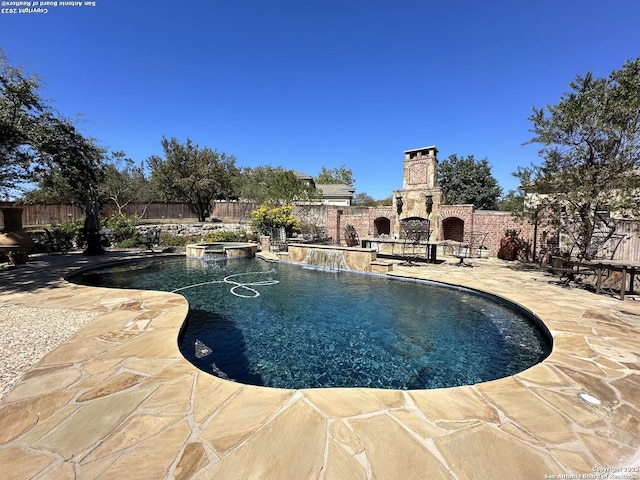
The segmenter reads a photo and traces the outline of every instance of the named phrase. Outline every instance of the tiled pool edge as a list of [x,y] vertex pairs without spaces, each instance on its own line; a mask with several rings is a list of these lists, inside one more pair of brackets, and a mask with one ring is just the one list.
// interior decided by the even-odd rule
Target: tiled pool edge
[[[591,473],[594,467],[618,466],[637,461],[640,401],[631,398],[640,386],[638,358],[632,352],[639,351],[638,329],[617,321],[607,310],[623,307],[640,316],[638,305],[537,283],[514,271],[511,288],[490,272],[487,264],[471,273],[447,266],[406,269],[407,274],[438,281],[442,275],[501,296],[510,288],[523,296],[522,284],[530,286],[526,302],[536,304],[532,310],[545,321],[556,339],[554,350],[544,363],[512,377],[474,386],[451,389],[405,392],[355,389],[279,390],[244,386],[216,379],[196,370],[178,354],[177,333],[186,315],[186,301],[176,295],[152,292],[97,289],[60,282],[59,287],[3,296],[3,300],[31,306],[65,307],[104,311],[103,315],[61,347],[52,352],[9,393],[0,407],[0,462],[19,479],[41,474],[58,478],[93,478],[124,474],[145,478],[246,478],[252,475],[268,478],[392,478],[398,475],[413,479],[429,470],[431,478],[487,478],[500,472],[515,478],[544,478],[544,474]],[[583,390],[604,401],[600,406],[590,405],[576,397]]]

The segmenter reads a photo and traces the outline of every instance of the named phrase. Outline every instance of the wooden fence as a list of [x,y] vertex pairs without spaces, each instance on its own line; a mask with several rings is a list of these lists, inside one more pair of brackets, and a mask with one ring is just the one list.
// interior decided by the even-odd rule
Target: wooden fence
[[[190,221],[195,221],[197,217],[186,203],[153,203],[146,205],[141,205],[135,204],[124,206],[123,213],[127,216],[131,216],[136,215],[143,220],[156,220],[169,219],[179,221],[180,219]],[[103,214],[108,216],[117,211],[117,208],[112,204],[108,204],[103,207]]]
[[[621,239],[613,256],[614,259],[622,259],[636,262],[640,262],[640,222],[637,221],[621,220],[616,221],[616,235],[621,235]],[[617,240],[612,240],[608,243],[617,243]]]
[[[76,206],[68,205],[24,205],[22,213],[22,223],[24,227],[43,225],[68,221],[75,221],[85,217],[84,211]],[[13,203],[0,203],[0,207],[7,206],[13,206]],[[4,228],[4,219],[0,217],[0,223]]]
[[[22,205],[22,222],[24,227],[34,227],[48,225],[67,221],[74,222],[85,217],[84,211],[76,206],[68,205]],[[173,202],[171,203],[154,203],[146,205],[128,205],[123,209],[123,213],[128,216],[138,215],[143,221],[170,221],[177,222],[181,221],[190,222],[197,221],[197,217],[186,203]],[[255,208],[254,204],[234,202],[215,202],[212,207],[208,220],[217,219],[233,223],[248,220],[248,212]],[[117,210],[114,204],[108,204],[103,207],[103,215],[109,215]],[[0,202],[0,207],[7,206],[15,206],[10,202]],[[4,219],[0,214],[0,227],[4,227]]]
[[[137,215],[143,220],[167,220],[178,221],[181,219],[189,221],[197,221],[197,216],[186,203],[153,203],[148,205],[128,205],[123,210],[126,216]],[[218,219],[227,222],[236,223],[244,220],[248,220],[248,213],[252,210],[256,208],[256,204],[243,202],[213,202],[207,221]],[[108,215],[116,210],[115,205],[106,205],[103,214]]]

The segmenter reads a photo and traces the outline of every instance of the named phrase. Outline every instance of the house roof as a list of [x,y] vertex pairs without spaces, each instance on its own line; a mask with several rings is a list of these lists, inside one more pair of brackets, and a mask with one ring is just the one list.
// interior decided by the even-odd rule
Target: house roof
[[298,171],[292,170],[290,171],[298,178],[302,180],[308,180],[313,182],[313,177],[309,175]]
[[355,188],[349,185],[343,184],[317,184],[316,188],[321,190],[324,197],[337,196],[354,196]]
[[316,188],[322,191],[323,197],[353,197],[355,190],[355,188],[349,185],[343,184],[315,184],[313,177],[307,174],[295,170],[291,170],[294,175],[301,180],[307,181]]

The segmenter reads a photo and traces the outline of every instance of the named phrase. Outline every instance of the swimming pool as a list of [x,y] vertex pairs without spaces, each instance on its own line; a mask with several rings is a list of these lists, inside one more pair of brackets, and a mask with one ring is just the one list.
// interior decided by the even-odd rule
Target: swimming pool
[[540,362],[551,352],[550,337],[533,316],[513,305],[472,291],[423,282],[394,280],[383,276],[312,270],[284,263],[270,263],[256,259],[235,259],[208,261],[175,258],[134,263],[86,273],[71,279],[76,282],[97,286],[175,291],[189,299],[190,312],[179,341],[182,354],[197,367],[212,374],[238,382],[279,388],[362,387],[393,389],[417,389],[449,387],[477,383],[516,374]]

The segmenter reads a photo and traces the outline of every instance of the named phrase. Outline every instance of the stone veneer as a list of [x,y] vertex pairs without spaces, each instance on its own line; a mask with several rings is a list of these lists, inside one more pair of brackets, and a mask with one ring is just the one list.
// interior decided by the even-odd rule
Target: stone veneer
[[204,242],[202,243],[186,245],[185,249],[186,257],[203,259],[207,257],[207,252],[214,250],[223,250],[228,258],[235,258],[254,257],[258,249],[258,244],[231,242],[226,243],[222,242],[208,243]]
[[292,243],[288,245],[288,251],[285,258],[290,262],[299,263],[306,263],[311,252],[334,256],[340,256],[344,262],[344,266],[349,270],[368,272],[372,272],[372,262],[376,261],[377,257],[375,249],[354,248],[348,247],[317,245],[299,244]]

